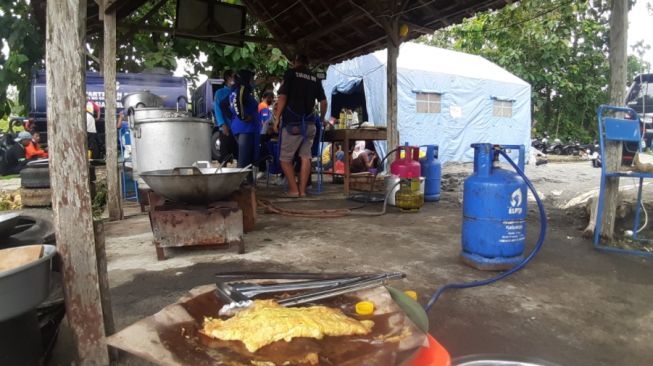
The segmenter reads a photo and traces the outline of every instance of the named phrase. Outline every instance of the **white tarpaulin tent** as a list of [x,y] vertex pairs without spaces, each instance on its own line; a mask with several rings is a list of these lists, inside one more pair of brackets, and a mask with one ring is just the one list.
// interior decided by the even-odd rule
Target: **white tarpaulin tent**
[[[401,142],[408,142],[412,145],[437,144],[440,148],[440,160],[445,161],[469,161],[473,159],[472,143],[523,144],[527,150],[530,146],[531,106],[531,88],[529,84],[502,68],[482,57],[414,43],[406,43],[401,46],[398,61],[398,128]],[[386,49],[355,58],[329,67],[323,85],[331,109],[333,96],[339,93],[348,94],[362,83],[369,121],[375,125],[386,125]],[[385,152],[385,144],[378,144],[378,148]],[[339,110],[332,114],[329,109],[327,116],[338,115]]]

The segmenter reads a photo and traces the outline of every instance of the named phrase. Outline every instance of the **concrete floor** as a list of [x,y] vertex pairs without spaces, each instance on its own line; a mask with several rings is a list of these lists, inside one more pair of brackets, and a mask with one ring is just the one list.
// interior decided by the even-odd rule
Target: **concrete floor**
[[[430,312],[430,332],[455,356],[484,353],[495,353],[536,357],[563,365],[652,365],[653,359],[653,295],[649,285],[653,273],[653,261],[645,259],[593,251],[590,241],[579,236],[587,220],[553,207],[548,207],[549,227],[544,248],[531,264],[514,276],[493,285],[445,293]],[[246,254],[238,255],[235,248],[220,250],[173,250],[166,261],[156,261],[147,215],[136,214],[121,222],[107,224],[106,231],[113,309],[117,329],[121,329],[141,318],[155,313],[193,287],[213,282],[214,272],[232,270],[311,271],[403,271],[409,277],[395,287],[417,290],[421,302],[425,303],[432,292],[442,284],[486,278],[492,274],[469,268],[459,262],[461,217],[460,193],[445,193],[440,203],[428,204],[418,213],[408,214],[393,210],[381,217],[349,217],[334,219],[303,219],[261,214],[255,231],[246,235]],[[353,207],[359,204],[343,200],[339,194],[327,194],[316,199],[279,203],[292,208],[324,208]],[[528,242],[532,244],[538,234],[539,224],[535,207],[531,203],[528,224]],[[138,359],[125,357],[120,364],[143,364]],[[369,205],[365,210],[380,210],[381,205]],[[330,191],[340,190],[339,186],[329,186]],[[54,364],[66,364],[55,360]]]

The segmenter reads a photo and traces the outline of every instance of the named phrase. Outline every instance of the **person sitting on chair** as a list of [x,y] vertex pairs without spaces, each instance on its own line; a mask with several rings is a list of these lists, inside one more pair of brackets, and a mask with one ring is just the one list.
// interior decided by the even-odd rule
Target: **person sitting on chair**
[[25,154],[27,160],[38,159],[44,159],[48,158],[48,153],[39,146],[40,136],[39,132],[33,131],[31,140],[30,144],[25,147]]
[[356,141],[354,149],[352,152],[352,160],[350,166],[350,173],[356,173],[365,172],[375,167],[375,165],[378,159],[375,152],[366,148],[366,144],[365,141]]

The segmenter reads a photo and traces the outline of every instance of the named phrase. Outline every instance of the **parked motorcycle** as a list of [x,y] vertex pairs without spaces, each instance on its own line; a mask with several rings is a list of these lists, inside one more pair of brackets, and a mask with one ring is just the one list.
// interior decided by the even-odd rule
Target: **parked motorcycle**
[[15,139],[17,134],[14,132],[14,128],[20,126],[25,127],[25,123],[26,119],[14,117],[10,119],[7,131],[0,131],[0,175],[7,175],[7,165],[5,157],[7,151],[12,145],[16,143],[14,139]]
[[548,141],[549,141],[548,134],[545,134],[544,137],[535,139],[532,140],[531,145],[533,147],[541,152],[545,154],[548,153],[549,144]]
[[560,139],[556,138],[553,142],[549,147],[548,149],[549,153],[554,153],[552,154],[560,155],[562,154],[564,145],[562,143]]
[[580,142],[576,141],[572,142],[570,142],[562,146],[562,154],[565,155],[579,155],[579,154],[581,150],[581,146]]

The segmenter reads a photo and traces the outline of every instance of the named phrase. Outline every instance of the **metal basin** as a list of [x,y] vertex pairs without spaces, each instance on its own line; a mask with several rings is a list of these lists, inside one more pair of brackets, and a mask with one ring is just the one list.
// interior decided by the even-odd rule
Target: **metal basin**
[[240,187],[241,184],[251,169],[231,168],[223,168],[217,173],[215,168],[205,168],[201,169],[192,167],[190,168],[177,168],[169,170],[162,170],[150,171],[141,173],[141,177],[149,186],[153,191],[173,201],[189,203],[206,203],[223,200],[227,198]]
[[47,298],[49,290],[49,286],[51,266],[51,261],[56,253],[56,247],[52,245],[43,245],[43,255],[37,260],[19,267],[6,271],[0,272],[0,294],[2,294],[2,301],[0,301],[0,321],[7,320],[24,313],[36,307]]

